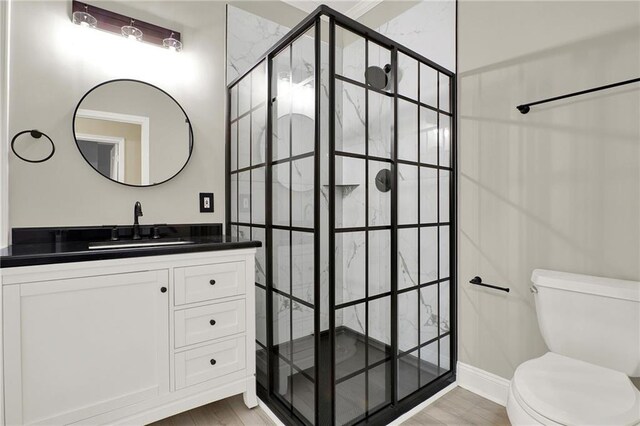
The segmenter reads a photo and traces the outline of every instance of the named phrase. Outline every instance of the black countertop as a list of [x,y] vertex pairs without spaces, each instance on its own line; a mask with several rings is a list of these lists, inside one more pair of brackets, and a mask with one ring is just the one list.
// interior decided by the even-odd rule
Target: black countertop
[[[168,238],[181,238],[193,242],[189,244],[127,248],[89,249],[89,244],[93,242],[110,241],[105,235],[111,236],[112,227],[54,228],[22,228],[13,230],[13,245],[0,250],[0,268],[4,268],[113,259],[213,251],[261,247],[261,241],[250,241],[222,235],[222,226],[218,224],[202,224],[186,225],[160,225],[160,242]],[[142,229],[143,240],[149,240],[153,227],[145,225]],[[118,227],[122,240],[128,239],[130,227]]]

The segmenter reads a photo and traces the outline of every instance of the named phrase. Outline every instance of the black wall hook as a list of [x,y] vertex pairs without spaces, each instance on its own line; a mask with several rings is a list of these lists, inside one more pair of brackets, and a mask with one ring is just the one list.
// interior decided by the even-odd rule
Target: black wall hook
[[[46,134],[35,129],[25,130],[18,133],[12,138],[11,143],[11,148],[13,152],[17,157],[26,162],[33,163],[41,163],[46,161],[54,155],[55,151],[55,145],[51,138]],[[35,139],[39,139],[43,136],[47,139],[51,145],[51,151],[49,155],[42,159],[38,160],[33,160],[25,158],[18,154],[15,149],[14,144],[18,137],[29,132],[29,135]]]
[[490,288],[506,292],[510,292],[510,288],[501,287],[483,283],[481,277],[477,276],[476,276],[469,281],[471,284]]

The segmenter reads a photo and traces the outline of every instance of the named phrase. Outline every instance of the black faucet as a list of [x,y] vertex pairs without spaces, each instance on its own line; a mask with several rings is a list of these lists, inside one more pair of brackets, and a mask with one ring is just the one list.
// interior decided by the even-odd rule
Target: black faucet
[[141,239],[140,232],[140,230],[138,218],[143,215],[141,203],[137,201],[134,206],[134,214],[133,235],[133,240],[137,240]]

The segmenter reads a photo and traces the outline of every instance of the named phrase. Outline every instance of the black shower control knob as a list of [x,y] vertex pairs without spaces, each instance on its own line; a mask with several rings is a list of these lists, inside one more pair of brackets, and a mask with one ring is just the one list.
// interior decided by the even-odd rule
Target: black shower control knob
[[210,325],[213,326],[216,324],[216,321],[213,319],[210,320]]
[[215,365],[216,364],[216,360],[215,359],[211,359],[210,362],[211,365]]
[[212,279],[209,281],[210,285],[214,285],[216,284],[216,280]]
[[162,288],[160,289],[162,293],[166,293],[167,292],[167,288],[163,286],[164,287],[160,287]]
[[381,192],[387,192],[391,190],[392,184],[392,177],[390,169],[381,169],[377,174],[375,180],[375,184],[377,189]]

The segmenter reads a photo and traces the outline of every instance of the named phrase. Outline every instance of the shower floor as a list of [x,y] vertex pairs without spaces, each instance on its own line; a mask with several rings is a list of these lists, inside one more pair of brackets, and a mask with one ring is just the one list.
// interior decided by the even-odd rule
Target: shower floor
[[[335,370],[337,381],[335,392],[336,423],[340,425],[354,423],[364,418],[367,408],[367,388],[368,390],[368,409],[371,413],[389,404],[391,400],[391,346],[370,339],[367,346],[363,335],[348,328],[339,328],[336,332],[335,340],[336,348],[335,354],[336,366]],[[311,422],[314,420],[315,400],[314,336],[306,336],[286,344],[282,344],[275,347],[284,354],[290,354],[290,345],[293,345],[293,357],[296,365],[300,371],[294,369],[292,375],[288,375],[288,367],[284,368],[280,377],[276,379],[275,391],[301,415]],[[437,366],[412,356],[403,356],[398,363],[398,396],[402,398],[416,391],[419,387],[437,378],[439,370]],[[377,364],[369,369],[365,376],[368,345],[368,365]],[[329,374],[328,368],[320,368],[320,374]],[[321,344],[328,342],[328,335],[323,335]],[[259,363],[261,358],[266,361],[259,353]],[[285,360],[280,364],[286,366]]]

